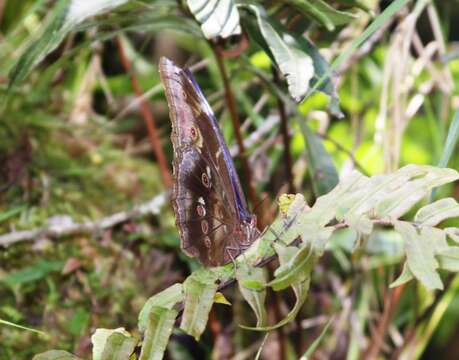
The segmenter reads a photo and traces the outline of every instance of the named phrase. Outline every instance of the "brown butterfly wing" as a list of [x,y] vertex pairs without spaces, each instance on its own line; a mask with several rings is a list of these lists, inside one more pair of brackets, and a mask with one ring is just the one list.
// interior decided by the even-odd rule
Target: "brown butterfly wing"
[[188,254],[199,258],[202,263],[208,266],[214,266],[226,263],[239,254],[240,247],[253,241],[256,232],[245,230],[246,226],[250,227],[253,216],[248,213],[246,203],[231,159],[210,107],[190,74],[174,65],[171,61],[164,58],[160,62],[160,75],[165,88],[171,115],[173,129],[171,138],[174,146],[174,169],[175,179],[172,199],[181,239],[182,249]]

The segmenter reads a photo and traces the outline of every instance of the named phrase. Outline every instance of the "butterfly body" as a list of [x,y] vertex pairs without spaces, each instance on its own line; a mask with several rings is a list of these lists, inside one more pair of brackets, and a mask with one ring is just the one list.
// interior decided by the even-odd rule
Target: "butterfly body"
[[170,60],[163,57],[160,61],[160,75],[165,88],[172,122],[172,133],[171,138],[174,150],[173,166],[175,179],[172,197],[172,202],[176,216],[176,221],[180,234],[182,250],[189,255],[196,257],[206,266],[217,266],[227,263],[237,256],[259,236],[255,216],[249,213],[234,165],[214,115],[208,103],[190,72],[178,67]]

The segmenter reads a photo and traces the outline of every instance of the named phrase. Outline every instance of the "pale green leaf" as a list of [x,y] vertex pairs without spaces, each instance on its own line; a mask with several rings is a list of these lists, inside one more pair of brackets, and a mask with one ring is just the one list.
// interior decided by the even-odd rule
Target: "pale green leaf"
[[174,327],[175,321],[178,314],[177,310],[167,308],[163,308],[154,306],[151,309],[148,319],[140,356],[140,360],[160,360],[162,359]]
[[283,36],[274,29],[264,11],[260,6],[252,5],[246,6],[257,15],[257,22],[261,33],[269,48],[281,72],[286,78],[288,85],[289,93],[296,102],[301,101],[305,96],[309,88],[310,82],[314,74],[314,68],[312,58],[300,49],[294,46],[294,40],[290,35],[286,34]]
[[127,337],[131,335],[123,328],[112,329],[108,329],[98,328],[94,333],[91,338],[91,342],[93,346],[93,360],[102,360],[105,347],[108,339],[112,334],[117,333]]
[[282,245],[275,244],[275,249],[279,256],[281,264],[274,273],[275,277],[268,285],[272,287],[274,291],[279,291],[288,287],[295,283],[302,283],[307,279],[309,279],[313,266],[315,263],[315,258],[311,244],[305,243],[300,248],[292,247],[286,247]]
[[45,333],[39,330],[17,324],[1,319],[0,320],[0,324],[1,324],[13,327],[27,331],[33,332],[41,335],[45,335]]
[[423,235],[421,229],[421,234],[419,234],[416,228],[411,224],[406,222],[396,221],[394,224],[395,230],[401,234],[404,240],[408,266],[413,275],[425,285],[429,289],[443,289],[443,284],[437,270],[439,265],[435,257],[435,249],[434,242],[436,240]]
[[138,326],[140,331],[144,331],[149,323],[149,317],[153,307],[158,307],[163,308],[172,309],[177,302],[183,301],[184,297],[182,284],[177,283],[157,294],[148,299],[144,305],[139,315]]
[[198,340],[205,329],[207,323],[210,310],[214,301],[214,297],[218,287],[216,283],[216,278],[206,269],[200,269],[188,277],[183,284],[185,295],[185,299],[184,310],[180,327],[184,331]]
[[398,278],[391,283],[389,287],[392,288],[397,287],[406,283],[414,279],[414,275],[413,274],[409,268],[407,262],[405,262],[403,266],[402,272],[398,277]]
[[240,34],[241,32],[239,13],[236,6],[232,0],[187,0],[188,7],[195,17],[198,22],[201,23],[201,28],[206,38],[210,39],[220,36],[218,37],[226,38],[231,36]]
[[455,227],[449,227],[444,229],[445,232],[454,242],[459,243],[459,228]]
[[445,248],[444,248],[438,252],[436,257],[439,263],[441,269],[447,270],[453,272],[459,272],[459,247],[455,246],[450,246]]
[[[236,275],[241,293],[254,312],[257,318],[257,327],[263,326],[266,324],[267,316],[265,305],[266,295],[265,285],[267,281],[267,277],[266,270],[262,268],[243,266],[239,266],[236,271]],[[254,289],[253,287],[246,287],[247,282],[250,284],[257,283],[264,286],[261,288]]]
[[70,353],[66,351],[60,350],[50,350],[43,353],[35,355],[32,359],[33,360],[78,360],[81,359],[77,357]]
[[453,217],[459,216],[459,205],[455,199],[451,198],[446,198],[434,202],[423,207],[416,213],[415,217],[415,221],[423,225],[435,226],[444,220]]
[[101,360],[128,360],[136,347],[137,341],[136,339],[130,336],[126,336],[119,332],[113,332],[107,339],[101,356]]

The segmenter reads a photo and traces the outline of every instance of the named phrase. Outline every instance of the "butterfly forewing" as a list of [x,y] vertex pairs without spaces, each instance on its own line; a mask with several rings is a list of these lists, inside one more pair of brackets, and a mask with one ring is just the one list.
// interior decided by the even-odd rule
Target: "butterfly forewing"
[[172,123],[172,139],[174,150],[174,171],[175,179],[172,199],[183,250],[188,254],[199,258],[202,263],[209,266],[214,266],[226,263],[239,254],[241,247],[253,241],[256,231],[250,231],[253,226],[249,225],[253,217],[248,213],[246,203],[230,156],[211,109],[190,73],[174,65],[170,60],[163,58],[160,61],[160,75],[166,91]]

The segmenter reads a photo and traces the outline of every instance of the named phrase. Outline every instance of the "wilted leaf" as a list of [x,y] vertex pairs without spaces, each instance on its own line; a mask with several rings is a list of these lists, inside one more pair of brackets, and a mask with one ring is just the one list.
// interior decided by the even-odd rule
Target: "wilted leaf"
[[[237,270],[236,275],[241,293],[244,298],[253,310],[257,318],[257,327],[264,326],[267,319],[267,315],[265,305],[266,293],[265,286],[267,279],[266,271],[262,268],[244,266],[240,266]],[[259,289],[249,288],[244,285],[248,283],[257,283],[263,286]]]
[[187,0],[188,6],[195,17],[201,24],[202,30],[206,38],[211,39],[219,36],[223,38],[229,37],[233,35],[237,35],[241,33],[241,28],[239,22],[239,13],[236,6],[232,0]]
[[179,311],[153,306],[149,315],[141,351],[140,360],[160,360],[162,359],[171,335],[178,312]]
[[415,217],[415,221],[423,225],[435,226],[439,223],[448,218],[455,217],[459,216],[459,205],[455,199],[451,198],[446,198],[434,202],[423,207],[418,211]]
[[149,298],[144,305],[139,315],[138,324],[140,331],[145,331],[148,323],[150,322],[149,317],[153,307],[157,307],[161,308],[172,309],[174,305],[184,299],[183,288],[182,284],[177,283],[164,290],[157,294]]
[[186,279],[183,285],[184,286],[185,298],[184,310],[180,328],[193,337],[198,341],[205,328],[207,323],[210,310],[214,301],[214,297],[218,287],[215,276],[206,269],[202,269],[195,272]]
[[434,242],[437,240],[422,235],[422,229],[420,235],[414,226],[406,222],[396,221],[394,225],[396,230],[402,235],[405,243],[405,250],[407,258],[407,263],[410,270],[416,278],[422,282],[428,289],[443,289],[443,284],[437,270],[439,266],[437,261],[435,258],[435,246]]
[[266,15],[261,7],[254,5],[247,5],[247,8],[254,12],[257,16],[257,20],[260,31],[269,47],[270,51],[276,62],[282,74],[286,77],[288,85],[289,92],[293,99],[298,102],[302,100],[306,94],[309,88],[309,84],[314,74],[314,69],[313,62],[310,56],[294,45],[294,39],[289,35],[278,33],[270,23],[270,19]]
[[60,350],[51,350],[49,351],[35,355],[32,360],[78,360],[81,359],[77,357],[70,353],[66,351]]

